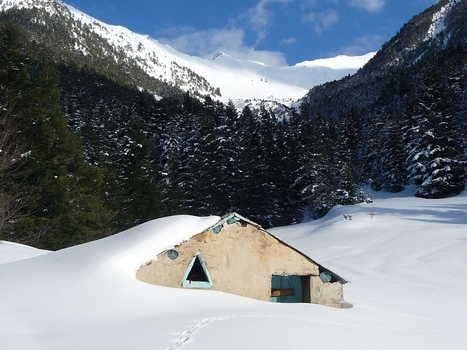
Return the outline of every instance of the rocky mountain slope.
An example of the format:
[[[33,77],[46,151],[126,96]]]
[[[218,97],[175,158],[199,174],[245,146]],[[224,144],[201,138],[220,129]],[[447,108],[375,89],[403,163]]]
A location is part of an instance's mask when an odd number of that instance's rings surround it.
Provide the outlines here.
[[[121,80],[133,86],[164,96],[170,88],[178,88],[198,96],[210,95],[225,102],[229,99],[238,100],[269,100],[288,104],[304,96],[309,89],[316,85],[335,80],[354,73],[370,59],[374,53],[356,57],[341,56],[327,60],[306,61],[290,67],[271,67],[258,62],[238,60],[224,53],[220,53],[211,59],[203,59],[182,54],[146,35],[137,34],[126,28],[109,25],[87,15],[60,1],[50,0],[9,0],[1,2],[0,9],[4,11],[9,9],[22,11],[13,16],[20,16],[23,27],[40,42],[47,44],[60,59],[65,57],[82,65],[103,66],[102,72],[108,72],[109,68],[114,69]]]
[[[327,83],[313,88],[305,99],[314,110],[336,115],[338,103],[329,104],[325,101],[331,98],[342,102],[345,107],[368,108],[382,99],[390,98],[384,90],[388,88],[403,89],[410,81],[414,82],[421,68],[428,64],[442,66],[450,64],[447,59],[454,55],[452,51],[463,47],[467,39],[467,29],[465,25],[467,2],[458,0],[442,0],[422,13],[415,16],[396,33],[357,74],[345,78],[340,81]],[[399,91],[395,99],[402,97],[408,91]],[[463,70],[462,62],[457,62],[458,68]],[[398,78],[399,73],[403,75],[405,80]]]
[[[354,134],[353,144],[354,152],[354,179],[372,179],[376,187],[394,190],[403,188],[406,183],[414,183],[420,186],[416,194],[425,197],[441,197],[456,194],[465,187],[467,98],[467,1],[442,0],[413,18],[356,74],[336,82],[327,83],[313,88],[304,99],[303,110],[312,119],[319,115],[341,122],[349,131],[349,135]]]

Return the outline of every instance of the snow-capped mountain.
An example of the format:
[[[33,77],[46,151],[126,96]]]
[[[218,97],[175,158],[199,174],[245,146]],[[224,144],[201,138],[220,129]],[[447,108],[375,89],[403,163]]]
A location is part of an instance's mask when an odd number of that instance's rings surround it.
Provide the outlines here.
[[[59,19],[62,24],[67,23],[67,29],[74,43],[68,48],[85,56],[110,58],[118,64],[134,64],[151,77],[169,84],[171,86],[200,95],[210,95],[223,101],[253,99],[279,101],[284,104],[301,98],[314,86],[338,79],[354,73],[373,57],[374,53],[356,57],[342,56],[333,58],[302,62],[293,66],[279,67],[271,67],[259,62],[238,60],[224,53],[220,53],[210,60],[191,56],[178,52],[169,46],[163,45],[149,36],[135,33],[124,27],[106,24],[58,0],[9,0],[0,2],[0,10],[5,11],[12,8],[33,10],[36,24],[49,25],[44,16],[51,16],[55,20]],[[139,88],[151,90],[141,79]],[[91,32],[94,40],[87,40]],[[91,41],[98,41],[99,45],[92,44]]]

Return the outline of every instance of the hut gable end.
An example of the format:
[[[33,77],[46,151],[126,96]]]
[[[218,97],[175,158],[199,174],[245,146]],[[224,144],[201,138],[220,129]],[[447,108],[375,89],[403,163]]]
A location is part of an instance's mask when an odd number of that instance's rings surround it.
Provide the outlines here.
[[[135,276],[141,281],[164,286],[180,288],[206,288],[235,294],[266,301],[291,302],[310,302],[339,307],[343,304],[342,284],[346,282],[334,273],[329,272],[304,254],[273,236],[259,225],[235,213],[229,213],[221,218],[217,223],[170,250],[161,254],[150,263],[141,267]],[[325,271],[331,275],[332,281],[323,281],[319,276]]]

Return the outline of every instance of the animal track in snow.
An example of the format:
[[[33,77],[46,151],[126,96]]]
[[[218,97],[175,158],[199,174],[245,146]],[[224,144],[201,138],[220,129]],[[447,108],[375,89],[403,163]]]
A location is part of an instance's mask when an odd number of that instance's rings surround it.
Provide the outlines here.
[[[178,341],[173,346],[163,349],[166,350],[175,350],[181,348],[184,344],[190,340],[192,335],[200,329],[216,321],[226,321],[238,318],[280,318],[308,322],[318,323],[341,327],[350,327],[360,329],[368,328],[394,332],[426,332],[449,333],[458,334],[463,332],[459,330],[444,331],[433,329],[429,330],[425,329],[392,328],[379,326],[372,326],[357,324],[349,324],[338,322],[333,322],[316,319],[305,319],[293,317],[272,315],[225,315],[227,316],[211,317],[205,318],[200,321],[190,328],[181,332]]]

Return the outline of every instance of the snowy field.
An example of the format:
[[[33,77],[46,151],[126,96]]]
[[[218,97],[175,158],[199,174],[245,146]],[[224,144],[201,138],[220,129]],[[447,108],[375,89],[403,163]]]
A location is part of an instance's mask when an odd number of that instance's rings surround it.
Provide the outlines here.
[[[323,219],[288,227],[270,229],[272,233],[350,281],[344,288],[345,300],[353,307],[337,309],[311,304],[275,304],[212,291],[173,289],[146,284],[135,279],[135,271],[153,255],[215,223],[218,218],[181,216],[159,219],[102,240],[51,253],[7,242],[0,243],[0,346],[1,350],[107,349],[118,350],[171,349],[198,350],[281,349],[354,349],[358,350],[407,349],[467,349],[467,193],[450,199],[426,200],[412,197],[413,190],[392,196],[375,193],[375,203],[335,208]],[[352,220],[344,220],[343,214],[352,215]]]

